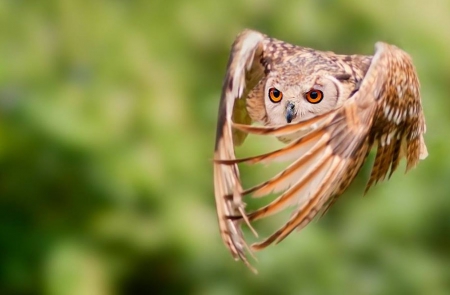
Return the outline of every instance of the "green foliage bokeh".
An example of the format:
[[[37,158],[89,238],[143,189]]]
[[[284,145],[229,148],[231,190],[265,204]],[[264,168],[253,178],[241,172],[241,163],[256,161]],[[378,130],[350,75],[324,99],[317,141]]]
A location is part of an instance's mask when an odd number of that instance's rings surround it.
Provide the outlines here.
[[[181,1],[177,0],[125,1],[9,1],[0,1],[0,294],[331,294],[450,294],[450,140],[449,136],[450,112],[450,3],[446,0],[424,1],[295,0],[282,1]],[[423,104],[427,122],[426,140],[430,156],[409,174],[396,173],[389,182],[378,185],[362,198],[369,170],[366,166],[350,189],[325,216],[279,244],[257,254],[259,274],[255,276],[243,264],[234,262],[220,240],[215,213],[211,162],[220,90],[231,43],[238,32],[249,27],[295,44],[342,53],[373,54],[373,43],[380,40],[395,44],[411,54],[421,79]],[[243,167],[244,181],[250,183],[270,174],[271,170]],[[263,237],[287,216],[258,224],[258,229]],[[250,153],[260,147],[259,139],[251,138],[237,153]]]

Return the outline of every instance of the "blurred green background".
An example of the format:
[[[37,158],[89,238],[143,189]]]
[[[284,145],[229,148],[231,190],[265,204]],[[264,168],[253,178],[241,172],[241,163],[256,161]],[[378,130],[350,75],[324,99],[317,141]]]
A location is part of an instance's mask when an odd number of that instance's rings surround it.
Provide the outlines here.
[[[330,0],[248,1],[157,0],[143,1],[5,1],[0,4],[0,294],[336,294],[450,294],[450,136],[450,4],[449,0],[391,1]],[[366,166],[351,188],[324,217],[277,245],[257,253],[259,275],[254,275],[241,263],[234,262],[220,239],[215,212],[212,182],[212,158],[218,103],[230,47],[236,35],[247,26],[295,44],[342,53],[373,54],[373,43],[380,40],[396,44],[412,55],[421,80],[423,104],[428,126],[426,139],[430,156],[406,177],[401,171],[362,197],[369,170]],[[272,174],[270,169],[243,167],[244,182],[250,183]],[[287,217],[281,216],[256,225],[263,238]],[[255,152],[260,144],[256,138],[250,138],[245,146],[237,150],[238,154]]]

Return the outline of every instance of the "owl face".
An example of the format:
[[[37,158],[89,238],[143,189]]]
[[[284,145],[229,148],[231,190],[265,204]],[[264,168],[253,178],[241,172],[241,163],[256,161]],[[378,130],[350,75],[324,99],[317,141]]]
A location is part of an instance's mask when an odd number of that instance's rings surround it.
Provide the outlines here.
[[[268,78],[264,88],[264,100],[267,117],[266,125],[273,126],[294,123],[328,112],[336,108],[340,102],[340,98],[339,94],[343,93],[342,88],[342,83],[333,76],[325,75],[296,75],[292,76],[283,76],[282,81],[275,76]]]

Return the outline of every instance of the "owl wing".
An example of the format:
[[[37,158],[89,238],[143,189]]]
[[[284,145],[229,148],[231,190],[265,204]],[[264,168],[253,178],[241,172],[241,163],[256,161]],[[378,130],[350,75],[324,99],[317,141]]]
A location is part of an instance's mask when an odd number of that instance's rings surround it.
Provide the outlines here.
[[[231,121],[250,124],[251,120],[246,109],[245,99],[250,91],[265,74],[266,61],[263,56],[270,54],[264,52],[264,46],[263,41],[267,39],[265,35],[251,30],[246,30],[239,35],[232,46],[225,79],[223,85],[219,109],[214,156],[215,159],[235,160],[234,146],[242,143],[248,133],[232,128]],[[222,239],[235,258],[239,258],[248,263],[244,253],[246,245],[240,228],[240,221],[226,218],[238,214],[244,214],[244,206],[241,195],[242,189],[237,164],[223,165],[214,161],[214,186],[217,211]]]
[[[425,131],[425,122],[422,110],[417,75],[411,59],[408,54],[394,46],[379,42],[375,45],[376,52],[362,81],[340,108],[305,121],[280,127],[259,127],[233,123],[233,127],[248,133],[275,136],[284,136],[294,133],[303,133],[301,137],[281,149],[265,154],[243,159],[221,160],[215,162],[234,167],[239,163],[258,163],[292,159],[293,163],[272,178],[242,192],[242,195],[251,194],[257,197],[266,195],[273,192],[282,192],[273,202],[245,216],[230,216],[231,221],[245,218],[251,221],[274,214],[289,206],[297,206],[287,223],[264,241],[252,245],[252,249],[256,250],[264,248],[273,242],[278,243],[295,229],[304,227],[322,210],[326,209],[350,184],[362,166],[372,146],[377,145],[377,152],[367,189],[374,183],[385,178],[388,173],[394,172],[402,156],[407,158],[407,171],[427,156],[423,135]]]

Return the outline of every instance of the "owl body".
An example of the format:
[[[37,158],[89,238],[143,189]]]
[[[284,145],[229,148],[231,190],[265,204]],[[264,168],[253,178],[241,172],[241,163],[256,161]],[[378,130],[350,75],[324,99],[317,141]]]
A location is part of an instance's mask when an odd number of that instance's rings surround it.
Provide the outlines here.
[[[250,247],[254,250],[259,250],[274,242],[278,243],[296,228],[302,228],[321,211],[326,211],[350,184],[360,169],[372,147],[377,149],[373,169],[366,189],[394,172],[402,158],[406,157],[408,170],[416,165],[419,160],[428,156],[423,137],[425,126],[420,97],[418,78],[409,55],[395,46],[378,42],[374,56],[354,55],[341,55],[293,45],[268,37],[256,31],[246,30],[238,36],[233,44],[220,102],[215,151],[214,176],[216,204],[222,237],[232,254],[249,265],[245,255],[246,244],[240,228],[243,222],[250,226],[252,221],[272,215],[290,206],[298,207],[285,225],[265,240]],[[272,161],[285,161],[292,162],[285,169],[268,180],[248,189],[241,187],[238,163],[266,163]],[[287,144],[284,148],[265,154],[243,159],[235,159],[234,146],[241,144],[249,133],[276,137]],[[276,192],[280,195],[267,205],[252,212],[246,212],[243,197],[249,194],[256,198]],[[252,126],[252,121],[264,126]]]

